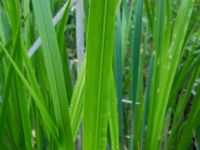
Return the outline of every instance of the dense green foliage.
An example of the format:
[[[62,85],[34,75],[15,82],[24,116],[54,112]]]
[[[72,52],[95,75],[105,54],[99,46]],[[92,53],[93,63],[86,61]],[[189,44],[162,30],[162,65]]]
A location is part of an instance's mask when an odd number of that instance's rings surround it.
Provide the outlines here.
[[[78,50],[75,45],[78,33],[76,24],[79,20],[75,17],[76,9],[72,0],[0,0],[0,150],[30,150],[34,149],[39,150],[45,149],[56,150],[73,150],[77,149],[90,150],[118,150],[135,149],[156,150],[165,149],[169,150],[200,149],[200,28],[199,1],[191,0],[83,0],[84,35],[85,39],[85,57],[83,62],[77,56]],[[77,61],[82,64],[81,68],[77,67]]]

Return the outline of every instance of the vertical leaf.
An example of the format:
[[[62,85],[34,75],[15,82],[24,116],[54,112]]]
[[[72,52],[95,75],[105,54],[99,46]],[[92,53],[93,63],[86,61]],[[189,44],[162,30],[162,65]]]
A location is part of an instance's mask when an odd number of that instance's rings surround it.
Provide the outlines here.
[[[131,149],[134,149],[134,145],[135,123],[135,117],[137,96],[138,84],[139,65],[140,59],[140,46],[141,40],[142,24],[142,20],[143,4],[143,0],[137,0],[136,3],[135,23],[135,33],[133,39],[133,43],[132,60],[133,73],[132,78],[132,90],[133,95],[132,106],[132,136],[131,145]]]
[[[34,12],[36,19],[37,26],[41,37],[42,42],[43,58],[45,62],[45,66],[47,71],[48,78],[52,100],[57,125],[59,129],[60,141],[57,146],[64,149],[74,149],[73,140],[71,131],[71,127],[69,118],[68,105],[68,101],[64,77],[61,60],[59,52],[58,41],[57,43],[56,33],[53,24],[51,20],[52,16],[49,3],[47,0],[39,1],[41,0],[32,0],[33,4]]]
[[[108,117],[109,107],[109,94],[110,84],[112,69],[112,63],[114,48],[115,23],[116,12],[118,0],[103,0],[99,1],[95,0],[91,0],[90,4],[90,8],[88,24],[87,38],[86,51],[87,49],[86,64],[85,91],[84,111],[84,115],[83,146],[83,150],[101,150],[106,148],[107,134]]]
[[[122,97],[122,66],[121,59],[122,61],[121,48],[121,17],[120,8],[118,11],[117,18],[116,41],[115,63],[115,77],[117,89],[117,98],[118,102],[117,103],[118,107],[119,121],[118,119],[119,129],[120,130],[119,132],[120,142],[123,146],[123,114]]]

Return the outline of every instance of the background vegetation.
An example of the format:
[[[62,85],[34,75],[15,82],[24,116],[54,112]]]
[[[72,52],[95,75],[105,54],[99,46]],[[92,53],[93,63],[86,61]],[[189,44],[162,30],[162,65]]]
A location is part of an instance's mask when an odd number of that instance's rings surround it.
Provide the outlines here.
[[[199,10],[200,6],[199,0],[92,0],[0,0],[0,150],[30,150],[34,149],[67,150],[81,149],[86,150],[124,150],[129,149],[152,150],[165,149],[170,150],[199,149],[200,145],[200,22]]]

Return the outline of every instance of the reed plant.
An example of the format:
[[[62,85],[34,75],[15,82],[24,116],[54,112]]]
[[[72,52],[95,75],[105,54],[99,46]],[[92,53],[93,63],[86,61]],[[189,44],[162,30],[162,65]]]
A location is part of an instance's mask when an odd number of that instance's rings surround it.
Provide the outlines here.
[[[199,1],[193,0],[79,0],[0,0],[0,149],[5,150],[40,150],[44,149],[55,150],[73,150],[77,149],[90,150],[135,150],[156,150],[165,149],[169,150],[200,149],[200,143],[200,45],[200,19],[199,12],[200,6]],[[81,3],[84,12],[81,19],[79,14],[74,14],[80,12]],[[75,3],[80,7],[75,8]]]

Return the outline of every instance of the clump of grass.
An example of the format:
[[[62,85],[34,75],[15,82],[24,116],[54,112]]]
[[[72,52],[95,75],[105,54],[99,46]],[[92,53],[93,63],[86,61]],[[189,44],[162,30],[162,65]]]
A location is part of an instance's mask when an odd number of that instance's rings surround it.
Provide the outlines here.
[[[163,149],[185,149],[193,147],[199,147],[199,128],[200,122],[198,118],[200,111],[200,86],[199,82],[200,70],[200,55],[199,50],[200,36],[199,24],[200,18],[198,14],[199,5],[196,0],[167,1],[159,0],[155,1],[151,0],[122,1],[114,0],[83,0],[84,18],[84,25],[76,26],[74,20],[79,21],[71,1],[45,0],[27,0],[23,1],[17,0],[0,0],[0,149],[63,149],[71,150],[76,149],[91,150],[148,149],[152,150]],[[76,54],[81,54],[78,44],[75,48],[70,46],[68,39],[72,38],[75,45],[77,39],[74,35],[74,28],[78,35],[85,36],[86,41],[81,41],[86,50],[84,59]],[[69,58],[68,48],[74,56]],[[128,105],[131,110],[126,110]],[[85,31],[80,33],[77,31]],[[78,68],[76,63],[78,60]]]

